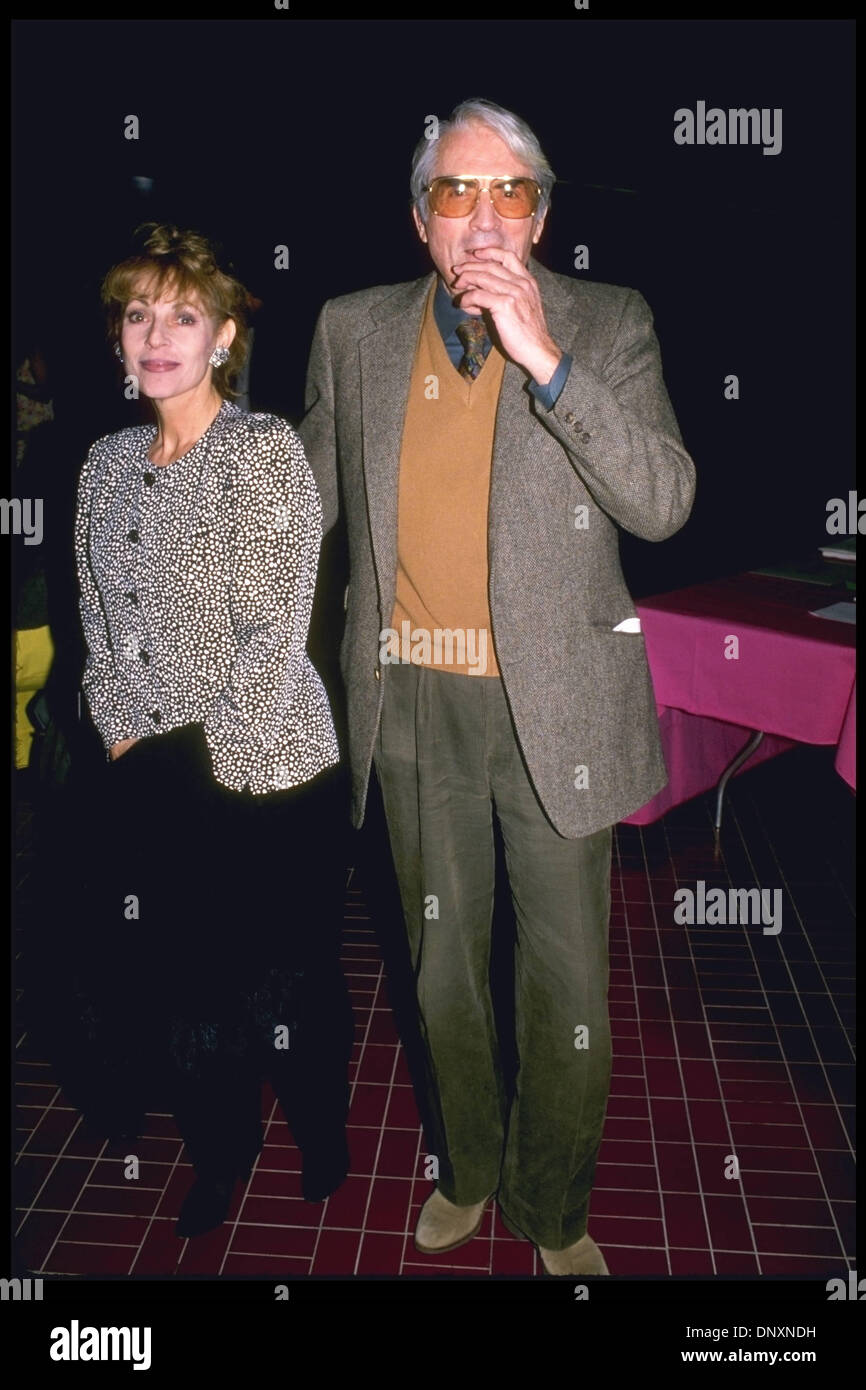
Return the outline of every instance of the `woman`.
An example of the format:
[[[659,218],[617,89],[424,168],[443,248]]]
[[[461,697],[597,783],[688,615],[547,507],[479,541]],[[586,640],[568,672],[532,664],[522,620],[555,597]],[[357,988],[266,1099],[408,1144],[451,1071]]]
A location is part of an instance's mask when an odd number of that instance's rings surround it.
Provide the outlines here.
[[[195,1235],[224,1221],[237,1178],[247,1176],[261,1148],[261,1079],[268,1075],[303,1155],[303,1196],[320,1201],[339,1185],[348,1170],[345,1130],[352,1017],[338,956],[344,862],[335,852],[341,826],[335,815],[339,753],[327,695],[305,649],[321,538],[321,503],[299,439],[289,424],[275,416],[243,413],[227,397],[246,356],[245,288],[221,269],[203,236],[150,223],[141,251],[110,270],[101,293],[126,381],[151,401],[157,423],[118,431],[92,445],[79,482],[75,547],[87,654],[82,688],[106,753],[85,834],[101,832],[84,852],[88,936],[84,962],[90,1038],[100,1063],[90,1074],[86,1106],[90,1119],[115,1134],[138,1132],[138,1118],[157,1087],[165,1088],[197,1177],[179,1215],[178,1235]]]

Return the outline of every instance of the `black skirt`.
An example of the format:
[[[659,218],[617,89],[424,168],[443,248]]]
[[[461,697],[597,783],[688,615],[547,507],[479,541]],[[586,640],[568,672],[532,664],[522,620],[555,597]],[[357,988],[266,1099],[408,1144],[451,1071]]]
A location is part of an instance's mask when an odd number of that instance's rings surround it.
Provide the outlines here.
[[[105,1114],[120,1092],[146,1105],[159,1104],[173,1078],[213,1078],[238,1067],[264,1077],[289,1058],[324,1115],[342,1116],[347,1106],[347,1069],[353,1026],[339,955],[346,862],[346,799],[342,771],[331,768],[303,786],[261,797],[229,791],[214,782],[202,726],[192,726],[137,742],[120,759],[81,771],[70,794],[63,854],[53,864],[66,863],[74,912],[61,930],[47,918],[42,932],[53,962],[45,998],[52,999],[55,1059],[63,1086],[81,1108]]]

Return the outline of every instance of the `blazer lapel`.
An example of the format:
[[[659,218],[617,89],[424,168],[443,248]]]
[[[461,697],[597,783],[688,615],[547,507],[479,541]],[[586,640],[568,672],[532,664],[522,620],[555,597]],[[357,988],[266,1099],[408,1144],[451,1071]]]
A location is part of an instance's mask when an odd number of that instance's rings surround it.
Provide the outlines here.
[[[489,558],[492,565],[497,532],[510,497],[514,495],[515,487],[512,477],[526,467],[537,425],[525,371],[509,360],[505,368],[496,417],[491,478],[491,499],[488,534]],[[528,267],[539,283],[548,329],[554,340],[573,355],[576,327],[571,295],[562,289],[556,277],[538,262],[531,258]]]
[[[435,278],[435,273],[420,280],[400,286],[394,294],[370,311],[378,326],[359,342],[361,384],[364,472],[373,548],[382,599],[386,607],[392,604],[396,585],[399,461],[415,351],[426,298]],[[390,621],[390,612],[385,612],[384,621]]]
[[[415,350],[427,295],[436,278],[436,273],[397,287],[394,293],[370,311],[376,327],[359,341],[364,475],[374,554],[383,609],[392,607],[396,585],[399,463]],[[510,493],[510,475],[524,466],[537,424],[528,398],[526,373],[513,362],[506,362],[497,410],[493,451],[489,540],[491,562],[496,531]],[[576,326],[571,296],[545,267],[531,258],[528,268],[538,280],[551,337],[574,353]],[[384,613],[385,622],[390,619],[390,611]]]

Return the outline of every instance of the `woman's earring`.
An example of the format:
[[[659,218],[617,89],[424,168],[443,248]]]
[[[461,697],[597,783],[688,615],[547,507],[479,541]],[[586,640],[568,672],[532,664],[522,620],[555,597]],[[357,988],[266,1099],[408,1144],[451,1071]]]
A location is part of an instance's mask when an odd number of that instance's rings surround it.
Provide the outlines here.
[[[209,360],[212,366],[216,368],[223,366],[228,361],[230,354],[228,349],[219,345],[214,350]]]
[[[121,348],[119,342],[116,342],[114,348],[115,353],[118,359],[122,361],[123,359],[123,353]]]

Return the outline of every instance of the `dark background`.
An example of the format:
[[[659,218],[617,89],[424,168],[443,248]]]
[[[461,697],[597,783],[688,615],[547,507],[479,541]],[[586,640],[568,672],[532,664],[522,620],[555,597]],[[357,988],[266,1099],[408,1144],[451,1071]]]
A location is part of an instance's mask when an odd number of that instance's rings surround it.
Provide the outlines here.
[[[408,176],[411,153],[431,113],[443,119],[460,99],[482,95],[518,112],[534,128],[560,180],[537,255],[550,269],[572,275],[575,244],[590,246],[589,279],[636,287],[654,310],[668,392],[699,477],[695,508],[682,532],[659,546],[622,534],[623,569],[635,597],[814,552],[826,539],[826,501],[853,488],[853,23],[847,21],[596,19],[604,0],[580,17],[562,0],[560,19],[480,20],[433,18],[394,20],[299,18],[304,0],[276,19],[270,0],[249,0],[250,20],[215,21],[205,6],[194,20],[27,20],[12,24],[12,369],[37,344],[48,366],[57,424],[29,454],[30,479],[10,478],[6,495],[45,498],[45,543],[18,554],[47,565],[57,692],[54,714],[78,757],[77,691],[83,657],[72,552],[72,514],[77,475],[91,441],[140,418],[122,394],[99,310],[99,284],[142,220],[170,220],[218,238],[249,290],[262,300],[252,364],[252,407],[300,419],[306,361],[316,316],[327,297],[427,274],[429,263],[409,218]],[[767,157],[759,146],[679,147],[673,142],[674,110],[707,106],[783,108],[783,152]],[[391,966],[401,927],[379,804],[374,802],[363,832],[373,922],[389,925],[387,988],[408,1046],[410,989]],[[342,616],[342,551],[339,533],[324,544],[311,652],[324,676],[343,737],[344,715],[334,660]],[[514,995],[506,951],[494,947],[502,999]],[[729,372],[739,376],[741,400],[725,401],[722,383]],[[273,247],[290,248],[290,270],[274,270]],[[141,139],[124,140],[124,117],[138,115]],[[135,192],[134,175],[155,180],[149,197]],[[497,891],[497,912],[508,913],[508,893]]]
[[[329,296],[426,274],[430,264],[409,220],[409,159],[429,114],[445,117],[457,101],[478,94],[519,112],[535,130],[560,180],[538,255],[553,270],[638,288],[653,308],[668,391],[698,474],[697,502],[688,525],[661,546],[622,536],[623,569],[635,597],[805,553],[826,541],[826,501],[853,488],[853,25],[847,22],[649,21],[305,21],[287,23],[124,21],[19,22],[13,27],[13,306],[16,343],[35,334],[48,359],[65,453],[53,466],[74,478],[91,440],[134,420],[105,341],[98,303],[99,282],[139,221],[169,219],[214,236],[263,307],[257,318],[251,382],[252,407],[300,418],[307,355],[317,312]],[[760,146],[679,147],[673,140],[674,110],[708,105],[783,108],[783,152],[765,156]],[[590,269],[574,272],[572,247],[589,244]],[[723,399],[727,373],[739,375],[740,401]],[[273,247],[288,244],[291,268],[275,270]],[[140,140],[124,140],[124,116],[140,119]],[[134,191],[135,174],[155,180],[150,196]],[[46,540],[53,519],[46,500]]]
[[[169,220],[215,237],[248,289],[261,300],[251,372],[251,405],[300,420],[306,362],[317,313],[328,297],[428,274],[430,263],[409,219],[409,159],[431,113],[445,119],[458,100],[481,95],[514,110],[532,125],[559,178],[538,256],[552,270],[639,289],[654,311],[668,391],[698,477],[697,501],[686,527],[661,545],[621,534],[623,570],[635,598],[760,565],[811,556],[826,540],[826,501],[853,488],[853,24],[847,21],[583,20],[563,0],[561,20],[443,19],[388,20],[298,19],[304,0],[275,20],[273,6],[249,0],[262,19],[16,21],[12,30],[12,369],[37,344],[47,363],[57,422],[28,451],[29,478],[9,480],[8,496],[44,497],[45,542],[18,554],[45,564],[55,652],[53,713],[78,759],[89,721],[78,721],[77,691],[83,659],[72,548],[72,522],[77,475],[92,440],[142,418],[123,395],[99,308],[99,283],[141,221]],[[391,963],[405,947],[375,780],[359,855],[374,923],[390,924],[386,956],[389,997],[408,1047],[411,989]],[[673,141],[674,111],[701,101],[723,108],[783,108],[782,153],[768,157],[759,146],[678,146]],[[324,543],[310,649],[327,687],[343,741],[345,716],[336,664],[345,559],[339,530]],[[513,998],[512,955],[493,947],[501,998]],[[574,246],[589,245],[589,271],[574,272]],[[274,246],[289,245],[290,270],[274,269]],[[740,400],[724,400],[724,377],[739,376]],[[139,117],[140,140],[124,139],[124,119]],[[497,891],[501,943],[509,894]],[[149,196],[135,191],[135,176],[154,180]],[[103,757],[93,730],[87,758]]]

